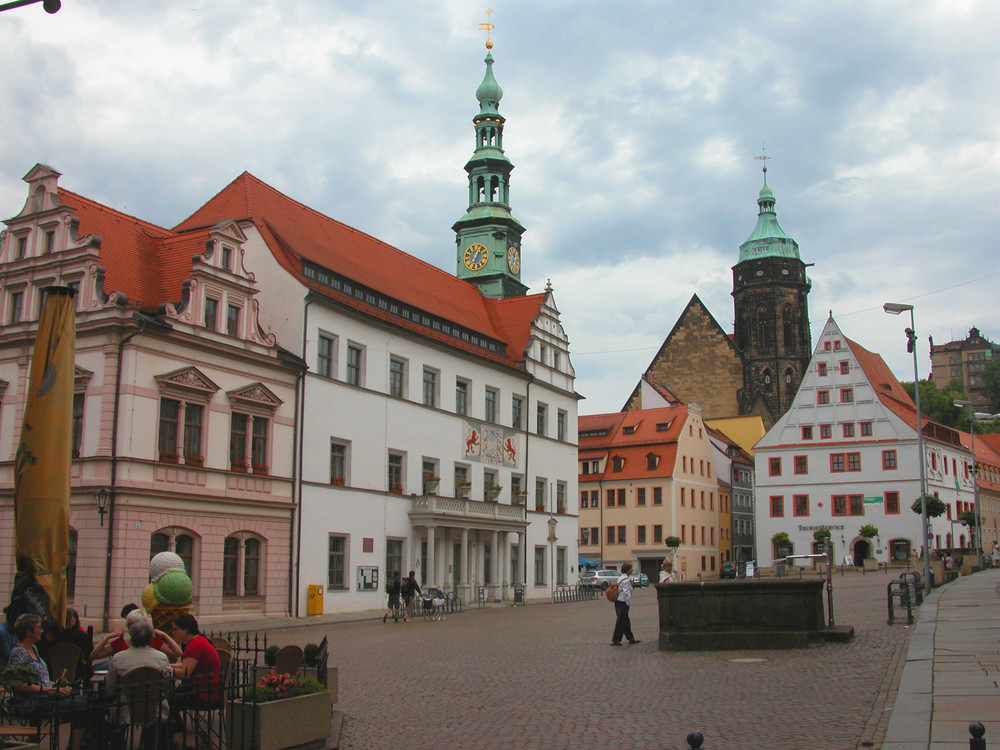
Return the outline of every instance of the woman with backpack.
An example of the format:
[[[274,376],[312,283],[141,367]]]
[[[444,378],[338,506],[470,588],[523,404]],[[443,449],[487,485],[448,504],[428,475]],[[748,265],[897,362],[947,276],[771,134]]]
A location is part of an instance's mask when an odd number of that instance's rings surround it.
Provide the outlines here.
[[[641,642],[632,634],[629,612],[633,589],[630,574],[634,567],[629,563],[622,565],[622,573],[614,585],[617,589],[617,596],[614,602],[616,614],[616,621],[611,644],[613,646],[620,646],[623,635],[628,640],[629,644],[636,644]]]
[[[386,586],[386,590],[388,597],[388,606],[383,618],[383,623],[387,622],[388,614],[392,614],[394,622],[398,622],[398,618],[400,606],[400,598],[401,584],[399,576],[399,571],[394,571]]]
[[[406,578],[401,581],[401,593],[403,601],[403,611],[404,623],[408,623],[415,594],[423,593],[415,578],[415,571],[411,570]]]

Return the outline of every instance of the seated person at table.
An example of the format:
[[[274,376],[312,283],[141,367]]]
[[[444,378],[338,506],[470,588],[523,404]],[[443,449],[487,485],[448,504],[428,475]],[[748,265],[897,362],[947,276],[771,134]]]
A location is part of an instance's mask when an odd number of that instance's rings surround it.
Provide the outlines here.
[[[65,629],[56,637],[56,642],[65,641],[77,646],[80,652],[76,670],[76,680],[82,680],[85,685],[91,680],[91,669],[90,656],[94,648],[92,637],[82,628],[78,613],[75,609],[67,608]]]
[[[186,681],[177,687],[171,700],[171,723],[176,733],[181,727],[180,714],[187,709],[214,709],[220,705],[222,697],[221,663],[217,651],[208,639],[200,633],[197,621],[191,614],[180,614],[173,621],[173,637],[184,648],[181,662],[173,665],[174,675]]]
[[[133,605],[127,605],[122,611],[122,615],[125,620],[125,629],[109,632],[96,645],[90,655],[91,662],[106,658],[129,648],[128,631],[135,622],[144,621],[151,622],[149,615],[143,610]],[[154,629],[153,641],[150,645],[154,649],[162,652],[172,659],[181,657],[181,648],[171,637],[162,631]]]
[[[168,687],[167,680],[172,680],[174,673],[166,654],[151,648],[154,630],[150,621],[140,621],[130,626],[129,633],[131,645],[128,649],[115,654],[111,658],[105,683],[106,691],[110,694],[115,694],[118,689],[121,678],[136,669],[150,667],[157,669],[164,678],[163,695]],[[123,704],[118,720],[127,724],[129,720],[128,706]],[[161,704],[160,718],[165,721],[168,717],[169,708],[165,698]]]
[[[85,697],[71,695],[68,688],[53,686],[46,664],[39,655],[36,646],[43,634],[41,618],[34,613],[23,613],[17,619],[13,628],[19,642],[11,651],[8,665],[27,665],[37,674],[37,684],[24,682],[15,685],[16,704],[18,713],[23,717],[35,722],[54,710],[57,718],[69,717],[71,728],[70,750],[79,750],[92,713]]]

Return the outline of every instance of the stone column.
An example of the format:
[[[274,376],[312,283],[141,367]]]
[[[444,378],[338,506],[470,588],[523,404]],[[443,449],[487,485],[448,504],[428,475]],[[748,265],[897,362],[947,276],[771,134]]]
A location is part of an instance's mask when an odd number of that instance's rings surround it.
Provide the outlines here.
[[[489,596],[493,601],[499,601],[501,594],[499,567],[500,550],[499,547],[499,533],[496,529],[491,532],[491,562],[490,560],[491,573],[490,577],[491,581]]]
[[[436,527],[429,525],[427,527],[427,550],[425,562],[424,578],[427,586],[431,586],[438,585],[436,577],[437,567],[436,569],[435,539]]]
[[[526,532],[518,532],[519,559],[518,557],[518,582],[526,582],[525,571],[527,551],[526,544]],[[527,598],[527,584],[525,593]]]
[[[463,601],[469,601],[470,597],[469,576],[469,530],[466,528],[461,528],[461,534],[460,577],[459,594]]]

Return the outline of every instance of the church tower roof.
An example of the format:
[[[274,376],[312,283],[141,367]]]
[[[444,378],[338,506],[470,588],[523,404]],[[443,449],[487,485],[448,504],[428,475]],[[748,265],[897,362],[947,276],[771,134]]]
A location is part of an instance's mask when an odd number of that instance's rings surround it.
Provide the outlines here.
[[[774,207],[776,202],[772,189],[766,183],[766,168],[764,168],[764,184],[759,193],[758,200],[759,211],[757,224],[750,236],[740,247],[739,263],[749,260],[767,257],[775,257],[800,259],[797,242],[786,234],[779,225]]]

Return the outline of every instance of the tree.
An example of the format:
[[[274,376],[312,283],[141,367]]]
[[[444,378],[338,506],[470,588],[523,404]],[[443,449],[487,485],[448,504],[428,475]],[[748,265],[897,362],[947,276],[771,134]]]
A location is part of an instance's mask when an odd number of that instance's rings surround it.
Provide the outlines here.
[[[879,535],[879,531],[878,528],[870,524],[866,524],[860,528],[859,535],[869,540]]]
[[[785,545],[791,541],[787,532],[777,532],[772,536],[771,541],[773,545]]]
[[[818,542],[822,542],[832,537],[829,529],[825,528],[821,528],[814,531],[813,534],[814,540]]]
[[[665,540],[666,546],[675,550],[681,545],[681,539],[676,536],[668,536]]]
[[[937,497],[932,495],[926,495],[927,514],[928,518],[936,518],[946,513],[947,507],[945,503]],[[921,501],[918,496],[911,507],[914,513],[921,514]]]
[[[922,414],[940,423],[958,430],[967,431],[969,426],[968,412],[965,407],[954,406],[954,400],[965,400],[965,394],[960,381],[953,381],[943,390],[939,389],[933,381],[929,380],[920,380],[921,410]],[[915,401],[915,391],[913,382],[903,382],[902,385]]]
[[[987,363],[984,369],[982,377],[983,381],[983,394],[990,400],[991,410],[995,413],[1000,412],[1000,358],[994,358]]]

